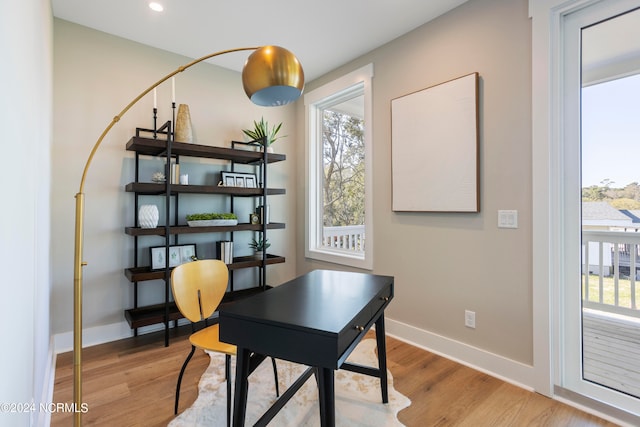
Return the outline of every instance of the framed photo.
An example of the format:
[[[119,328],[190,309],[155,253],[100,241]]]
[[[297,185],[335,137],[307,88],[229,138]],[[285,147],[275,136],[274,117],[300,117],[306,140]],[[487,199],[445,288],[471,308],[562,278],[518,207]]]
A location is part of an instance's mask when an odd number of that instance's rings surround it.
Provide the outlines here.
[[[180,255],[180,248],[176,246],[171,246],[169,249],[169,267],[175,267],[179,265],[181,260]]]
[[[245,187],[250,188],[257,188],[255,176],[249,176],[245,177]]]
[[[221,180],[224,186],[230,187],[251,188],[257,188],[257,178],[255,174],[251,173],[230,172],[223,171],[221,174]]]
[[[169,247],[169,267],[175,267],[181,264],[194,260],[196,256],[196,247],[193,243],[188,245],[175,245]],[[167,265],[166,258],[166,247],[164,246],[150,248],[151,269],[154,270],[164,269]]]
[[[180,255],[181,263],[184,263],[193,261],[196,257],[196,249],[195,245],[183,245],[181,246],[180,247]]]

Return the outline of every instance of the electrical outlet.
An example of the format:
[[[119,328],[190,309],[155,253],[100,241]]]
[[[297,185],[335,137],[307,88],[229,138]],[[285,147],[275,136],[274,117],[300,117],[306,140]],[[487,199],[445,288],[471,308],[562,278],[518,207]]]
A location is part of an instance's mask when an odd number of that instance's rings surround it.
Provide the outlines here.
[[[465,311],[465,326],[471,328],[475,329],[476,325],[476,321],[475,317],[476,313],[474,311],[466,310]]]

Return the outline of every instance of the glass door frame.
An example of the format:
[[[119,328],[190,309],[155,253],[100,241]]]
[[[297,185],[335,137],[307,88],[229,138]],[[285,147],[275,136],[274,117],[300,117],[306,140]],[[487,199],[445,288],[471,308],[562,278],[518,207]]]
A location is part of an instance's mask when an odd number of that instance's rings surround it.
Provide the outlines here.
[[[538,392],[559,398],[565,398],[603,415],[633,422],[640,420],[639,414],[631,415],[638,406],[638,400],[582,380],[581,365],[581,336],[580,293],[580,205],[580,36],[571,20],[588,17],[592,24],[640,5],[640,0],[576,0],[572,1],[552,0],[531,0],[529,4],[533,30],[532,43],[532,108],[533,214],[534,354],[534,366],[537,376],[535,387]],[[579,28],[588,26],[580,21]]]

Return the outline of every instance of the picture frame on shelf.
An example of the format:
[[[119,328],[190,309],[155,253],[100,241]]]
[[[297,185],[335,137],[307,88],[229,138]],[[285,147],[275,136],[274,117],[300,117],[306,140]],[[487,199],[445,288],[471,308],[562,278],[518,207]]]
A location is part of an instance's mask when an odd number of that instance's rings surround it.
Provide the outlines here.
[[[245,187],[250,188],[257,188],[255,175],[251,176],[249,176],[245,177]]]
[[[196,258],[196,244],[188,244],[186,245],[173,245],[169,247],[169,267],[175,267],[181,264],[192,261]],[[166,259],[166,246],[159,246],[157,247],[151,247],[150,250],[151,270],[158,270],[166,268],[167,264]]]
[[[192,244],[188,244],[190,245],[182,245],[180,248],[180,255],[181,263],[191,262],[192,261],[196,259],[197,259],[196,254],[196,246]]]
[[[223,171],[221,174],[221,180],[224,186],[232,187],[249,188],[257,188],[257,179],[256,174],[250,173],[230,172]]]

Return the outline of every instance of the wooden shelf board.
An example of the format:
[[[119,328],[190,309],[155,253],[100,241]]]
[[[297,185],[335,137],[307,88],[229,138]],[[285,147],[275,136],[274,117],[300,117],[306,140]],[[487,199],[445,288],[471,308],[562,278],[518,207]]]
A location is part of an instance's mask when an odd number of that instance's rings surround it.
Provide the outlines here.
[[[160,323],[164,323],[165,308],[165,304],[157,304],[155,305],[141,307],[125,310],[125,317],[127,321],[132,329],[156,324]],[[181,319],[183,317],[173,302],[169,303],[169,304],[169,320],[171,321]]]
[[[229,187],[213,185],[188,185],[170,184],[170,193],[173,195],[181,193],[202,194],[210,194],[231,195],[241,197],[258,197],[263,195],[263,188],[257,188]],[[161,195],[166,193],[166,186],[164,183],[144,182],[132,182],[125,185],[125,191],[130,192],[134,192],[145,195]],[[280,188],[267,188],[267,195],[281,195],[286,194],[286,189]]]
[[[263,159],[263,152],[258,152],[245,150],[241,150],[197,144],[172,141],[172,155],[176,155],[214,159],[229,160],[238,163],[247,164],[260,163]],[[167,141],[158,139],[138,137],[133,136],[126,145],[127,151],[135,151],[141,154],[155,156],[166,156],[166,149]],[[283,154],[267,153],[267,163],[284,161],[287,157]]]
[[[254,256],[245,256],[243,257],[234,257],[233,263],[228,266],[230,270],[240,269],[245,268],[254,267],[258,267],[262,264],[262,259],[255,258]],[[267,254],[266,265],[271,265],[285,262],[285,257],[275,255]]]
[[[198,227],[190,227],[187,225],[183,225],[171,226],[170,235],[178,234],[211,233],[221,232],[244,231],[262,231],[262,224],[240,223],[234,226],[220,226]],[[165,227],[163,226],[153,228],[125,227],[125,234],[133,236],[146,236],[150,235],[165,236]],[[272,223],[267,224],[267,230],[280,229],[285,229],[285,223]]]
[[[157,304],[155,305],[146,306],[125,310],[125,318],[132,329],[143,327],[160,323],[164,323],[165,315],[165,304]],[[252,288],[239,290],[231,292],[227,292],[223,298],[221,305],[222,306],[264,291],[261,287],[254,287]],[[172,321],[184,318],[173,302],[169,302],[169,320]],[[266,289],[271,289],[267,285]]]
[[[152,280],[161,280],[165,278],[165,270],[151,270],[149,266],[145,267],[128,268],[123,271],[128,280],[132,282],[138,282]],[[263,261],[252,256],[244,256],[242,257],[234,257],[234,262],[228,265],[229,270],[234,270],[253,267],[259,267]],[[286,261],[285,257],[271,254],[267,254],[266,265],[270,265],[282,263]]]

